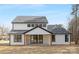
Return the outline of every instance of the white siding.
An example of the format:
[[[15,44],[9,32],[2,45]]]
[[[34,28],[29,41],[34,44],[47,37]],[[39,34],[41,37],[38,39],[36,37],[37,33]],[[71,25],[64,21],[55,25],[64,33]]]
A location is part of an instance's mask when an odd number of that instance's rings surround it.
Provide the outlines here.
[[[70,43],[70,34],[68,35],[69,41]]]
[[[43,45],[51,45],[51,35],[43,35]]]
[[[15,30],[26,30],[27,28],[27,24],[15,24],[13,25],[14,29]]]
[[[40,28],[36,28],[36,29],[29,31],[31,32],[29,32],[25,34],[35,35],[44,34],[42,35],[46,34],[50,34],[50,33]]]
[[[14,24],[13,26],[15,31],[16,30],[28,30],[34,28],[32,27],[27,27],[27,24]]]
[[[10,36],[10,45],[24,45],[24,35],[22,35],[22,42],[14,42],[14,35],[12,33]]]
[[[55,35],[55,42],[52,42],[52,44],[69,44],[70,42],[70,34],[69,37],[69,42],[65,42],[65,34],[58,34],[60,35]]]
[[[29,30],[35,27],[27,27],[27,24],[14,24],[12,28],[14,29],[12,30]],[[47,27],[43,27],[43,28],[47,29]]]

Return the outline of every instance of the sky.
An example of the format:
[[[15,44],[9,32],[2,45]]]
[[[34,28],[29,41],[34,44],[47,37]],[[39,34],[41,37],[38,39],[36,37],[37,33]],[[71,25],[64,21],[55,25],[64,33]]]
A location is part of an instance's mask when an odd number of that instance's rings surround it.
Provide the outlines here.
[[[46,16],[48,20],[49,24],[63,24],[65,28],[66,27],[67,27],[69,16],[70,18],[71,8],[72,5],[68,4],[0,4],[0,25],[4,25],[3,24],[6,26],[11,27],[11,21],[17,16]]]

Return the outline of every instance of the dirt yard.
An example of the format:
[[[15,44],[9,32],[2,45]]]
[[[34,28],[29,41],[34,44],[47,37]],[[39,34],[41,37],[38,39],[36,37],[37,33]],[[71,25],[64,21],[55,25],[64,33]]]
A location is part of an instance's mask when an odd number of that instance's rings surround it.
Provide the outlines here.
[[[1,40],[0,43],[0,54],[58,54],[56,53],[63,54],[67,54],[65,53],[70,54],[78,54],[79,52],[79,45],[73,45],[75,44],[69,45],[61,45],[57,46],[59,45],[49,46],[41,46],[37,45],[39,46],[34,45],[24,46],[7,46],[9,45],[9,41],[5,41]]]
[[[59,54],[65,53],[63,54],[67,53],[71,54],[75,53],[79,53],[79,46],[75,46],[71,45],[73,46],[67,46],[69,45],[63,46],[64,45],[60,46],[0,46],[0,54],[52,54],[61,53]]]

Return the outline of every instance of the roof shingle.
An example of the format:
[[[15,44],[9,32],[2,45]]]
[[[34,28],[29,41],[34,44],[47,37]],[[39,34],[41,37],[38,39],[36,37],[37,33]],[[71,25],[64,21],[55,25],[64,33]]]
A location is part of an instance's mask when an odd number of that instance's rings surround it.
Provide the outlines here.
[[[11,22],[14,23],[48,23],[48,22],[45,16],[18,16]]]
[[[50,25],[46,28],[54,34],[68,34],[69,32],[64,28],[60,26],[56,26],[58,25],[54,26],[56,25]]]

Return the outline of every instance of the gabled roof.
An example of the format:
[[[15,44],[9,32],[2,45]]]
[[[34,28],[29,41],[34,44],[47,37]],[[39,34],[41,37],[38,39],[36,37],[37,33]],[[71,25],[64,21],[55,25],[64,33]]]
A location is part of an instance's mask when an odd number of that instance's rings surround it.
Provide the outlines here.
[[[49,33],[54,34],[70,34],[65,28],[61,27],[54,27],[53,29],[52,25],[50,29],[46,29],[38,26],[36,27],[35,27],[29,30],[11,30],[9,34],[24,34],[31,31],[32,30],[33,30],[39,27],[40,28],[44,30]]]
[[[69,32],[64,28],[60,26],[50,25],[47,27],[48,30],[54,34],[69,34]]]
[[[44,30],[49,33],[53,34],[53,33],[41,27],[37,26],[29,30],[11,30],[9,34],[24,34],[31,31],[32,30],[37,29],[35,28],[40,28]]]
[[[48,23],[48,22],[45,16],[18,16],[11,22],[14,23]]]
[[[59,27],[61,28],[56,28],[52,29],[52,31],[51,32],[55,34],[69,34],[69,32],[64,28],[63,28]]]
[[[63,27],[60,25],[48,25],[47,28],[49,31],[53,31],[51,30],[59,27]]]
[[[48,31],[48,30],[38,26],[35,27],[23,33],[24,34],[31,31],[32,30],[37,29],[35,28],[40,28],[44,30],[49,33],[54,34],[52,32]]]

